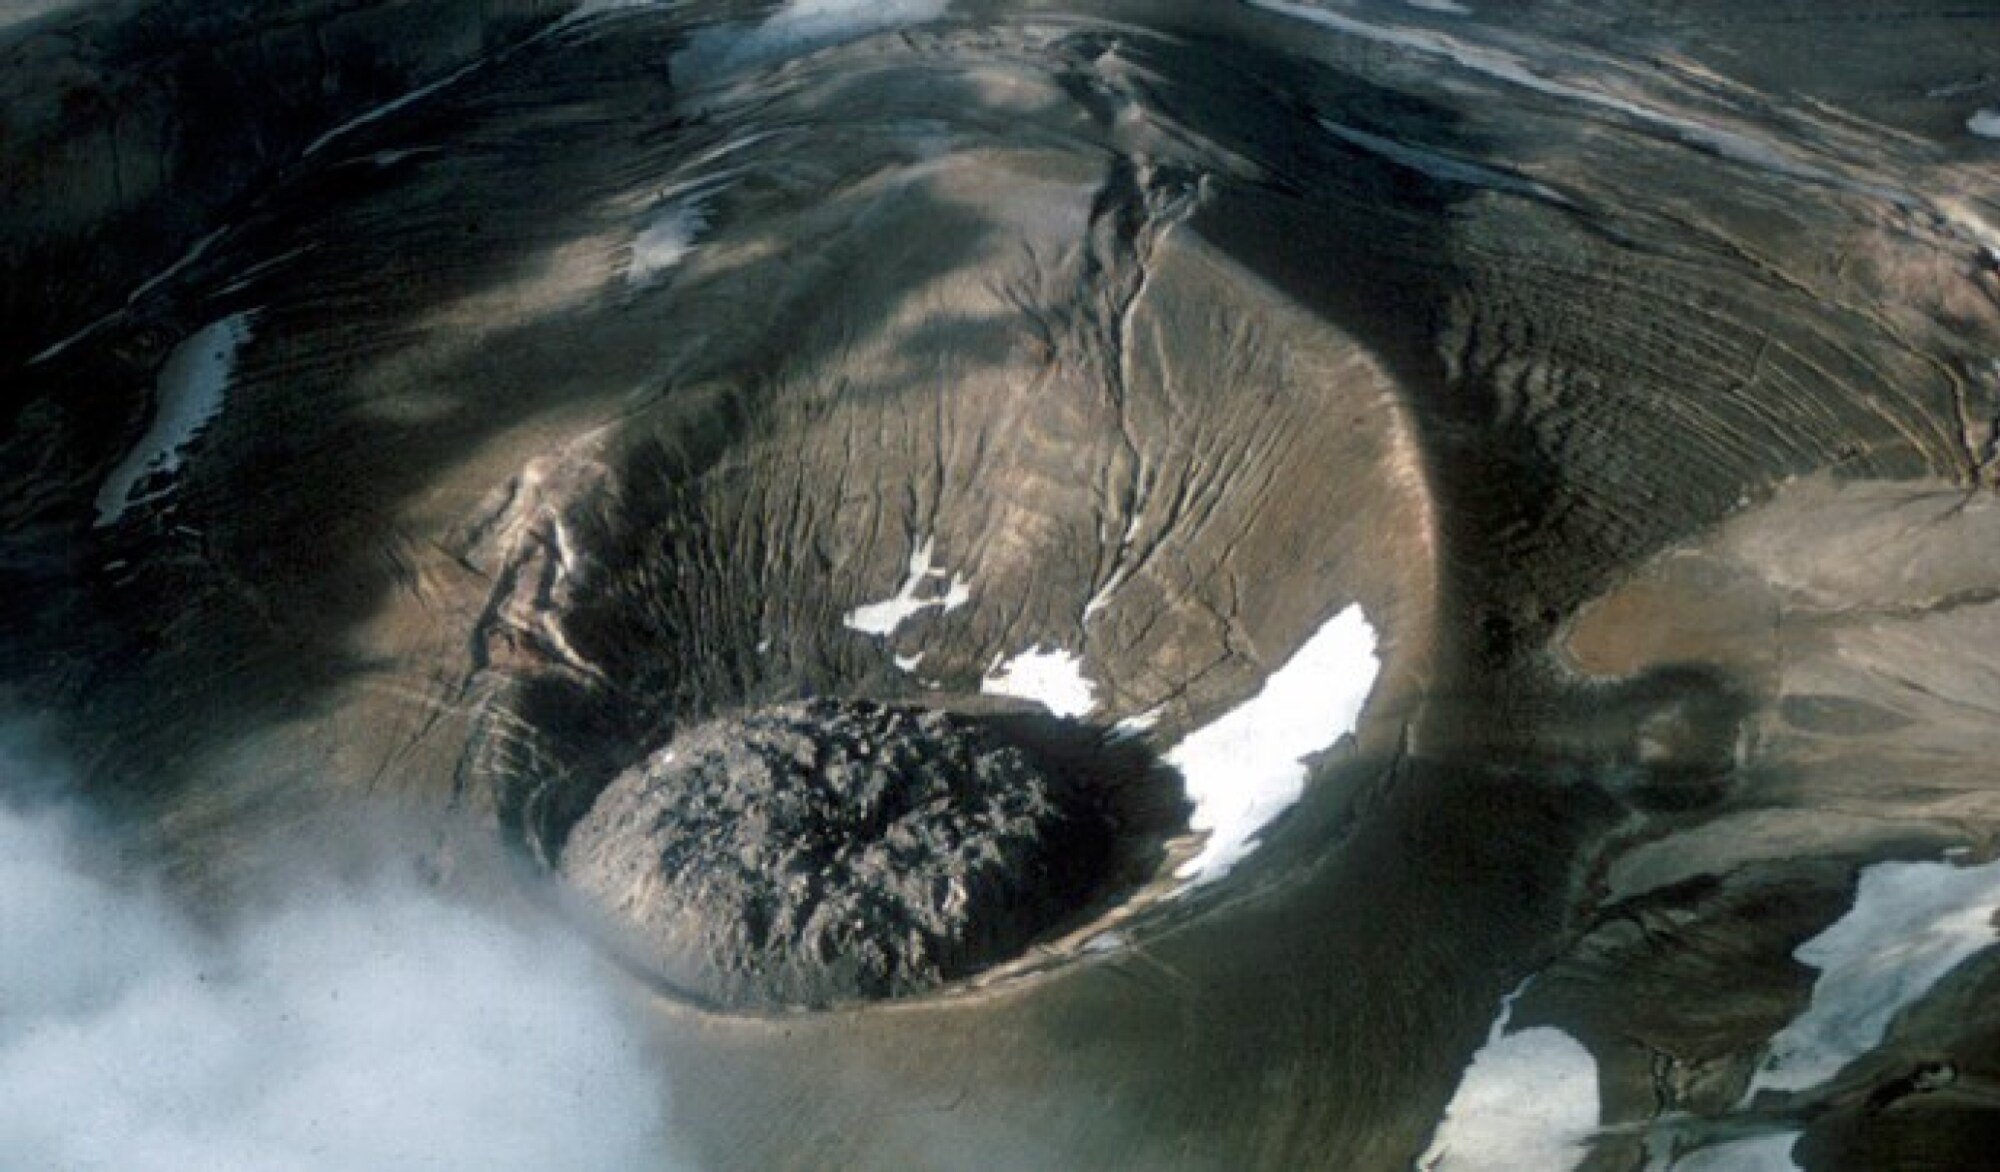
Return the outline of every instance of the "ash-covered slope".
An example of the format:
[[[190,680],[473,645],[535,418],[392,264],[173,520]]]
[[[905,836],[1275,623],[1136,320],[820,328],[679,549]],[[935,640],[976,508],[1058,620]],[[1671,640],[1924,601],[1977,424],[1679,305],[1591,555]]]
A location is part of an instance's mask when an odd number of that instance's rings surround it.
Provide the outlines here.
[[[636,967],[698,1000],[797,1004],[944,987],[902,1004],[766,1017],[706,1015],[664,991],[660,1041],[689,1060],[676,1109],[716,1167],[1611,1168],[1976,1166],[1995,1122],[1990,865],[1995,568],[1985,548],[2000,414],[2000,145],[1971,129],[1994,92],[1991,6],[1792,4],[1756,21],[1718,6],[1130,0],[1097,4],[601,5],[287,163],[206,250],[76,344],[40,362],[21,344],[5,440],[8,688],[63,717],[93,779],[206,884],[277,862],[233,855],[234,832],[388,794],[451,811],[599,896]],[[700,835],[729,884],[664,865],[702,781],[655,767],[683,736],[811,697],[1041,719],[1075,743],[1058,781],[1108,745],[1144,748],[1096,789],[1116,830],[1107,874],[1058,896],[1032,883],[1037,847],[996,872],[1006,906],[1036,909],[973,964],[841,984],[656,954],[680,935],[749,946],[760,866],[747,824]],[[1844,959],[1904,909],[1886,985]],[[7,296],[66,279],[38,259]]]

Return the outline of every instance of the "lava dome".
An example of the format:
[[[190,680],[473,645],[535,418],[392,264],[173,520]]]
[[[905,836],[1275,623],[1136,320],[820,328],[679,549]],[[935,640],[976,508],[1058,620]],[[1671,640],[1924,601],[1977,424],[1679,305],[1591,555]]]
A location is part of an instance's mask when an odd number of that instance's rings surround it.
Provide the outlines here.
[[[628,929],[642,960],[664,980],[697,998],[733,1007],[771,1008],[898,996],[927,990],[1010,957],[1068,917],[1101,886],[1112,851],[1111,826],[1079,786],[977,718],[920,708],[818,698],[695,724],[614,780],[570,834],[561,855],[564,878]]]

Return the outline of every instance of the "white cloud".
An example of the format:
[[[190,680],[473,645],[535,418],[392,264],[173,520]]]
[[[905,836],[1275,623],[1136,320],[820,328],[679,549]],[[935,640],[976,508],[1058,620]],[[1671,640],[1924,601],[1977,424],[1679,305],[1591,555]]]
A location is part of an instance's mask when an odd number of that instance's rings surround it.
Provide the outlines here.
[[[0,1167],[125,1172],[384,1172],[476,1168],[486,1172],[579,1168],[611,1171],[677,1168],[664,1135],[666,1099],[662,1075],[598,960],[560,929],[466,906],[399,874],[358,887],[325,878],[222,931],[205,931],[159,891],[110,869],[115,852],[62,807],[28,810],[6,798],[40,782],[48,767],[0,744]]]

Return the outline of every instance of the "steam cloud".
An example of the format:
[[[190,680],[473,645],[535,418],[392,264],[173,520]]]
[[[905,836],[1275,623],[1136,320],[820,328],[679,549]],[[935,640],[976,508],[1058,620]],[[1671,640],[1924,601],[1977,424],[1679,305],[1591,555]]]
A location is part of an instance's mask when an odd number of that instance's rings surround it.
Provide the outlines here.
[[[0,727],[0,1167],[12,1169],[257,1172],[413,1172],[419,1170],[669,1169],[663,1077],[599,964],[561,932],[454,903],[405,874],[357,885],[326,879],[221,932],[205,931],[154,888],[112,874],[109,846],[69,807],[17,800],[30,786],[47,790],[50,766],[22,751],[19,733]]]

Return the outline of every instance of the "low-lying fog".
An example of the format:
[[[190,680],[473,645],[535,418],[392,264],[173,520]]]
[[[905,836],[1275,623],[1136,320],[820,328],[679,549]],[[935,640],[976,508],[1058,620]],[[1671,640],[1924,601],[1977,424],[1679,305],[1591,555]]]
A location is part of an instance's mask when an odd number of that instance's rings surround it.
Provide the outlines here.
[[[310,864],[296,883],[214,928],[177,903],[115,837],[58,792],[60,768],[19,728],[0,733],[0,1061],[0,1168],[135,1172],[373,1169],[633,1169],[677,1167],[665,1138],[663,1073],[629,1020],[612,977],[587,949],[550,922],[469,906],[423,884],[409,867],[383,863],[365,882],[334,875],[356,869],[351,860]]]

